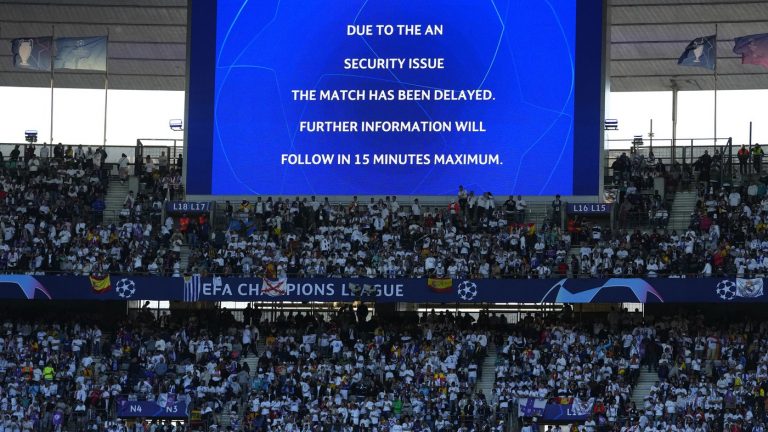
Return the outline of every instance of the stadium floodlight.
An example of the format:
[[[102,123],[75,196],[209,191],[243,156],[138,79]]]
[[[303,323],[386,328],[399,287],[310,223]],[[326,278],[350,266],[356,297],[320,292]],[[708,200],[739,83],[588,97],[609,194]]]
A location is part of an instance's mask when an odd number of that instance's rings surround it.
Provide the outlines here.
[[[38,133],[37,130],[25,130],[25,141],[29,143],[36,143],[37,141],[37,137]]]
[[[180,119],[173,119],[169,120],[169,126],[171,130],[176,131],[183,131],[183,121]]]
[[[605,119],[604,124],[604,128],[607,132],[608,130],[617,131],[618,129],[618,120],[616,119]]]

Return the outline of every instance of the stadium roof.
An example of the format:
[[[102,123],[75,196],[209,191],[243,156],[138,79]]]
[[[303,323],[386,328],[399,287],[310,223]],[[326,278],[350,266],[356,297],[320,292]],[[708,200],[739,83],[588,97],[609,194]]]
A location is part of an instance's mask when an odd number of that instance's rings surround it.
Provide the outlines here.
[[[11,86],[35,86],[46,87],[50,85],[50,73],[45,73],[13,70],[9,40],[18,37],[51,35],[53,25],[56,37],[102,36],[109,33],[108,64],[111,89],[185,90],[187,0],[0,0],[0,85]],[[55,87],[86,88],[104,88],[104,73],[77,71],[72,72],[55,71]]]
[[[110,35],[109,59],[110,88],[137,89],[184,90],[185,83],[187,0],[0,0],[0,86],[49,86],[49,74],[12,70],[9,39],[27,36],[49,35],[53,25],[57,36],[83,36]],[[667,91],[674,79],[682,89],[713,89],[712,73],[705,69],[677,66],[676,60],[687,44],[695,37],[713,34],[718,23],[719,89],[768,89],[768,71],[760,66],[744,65],[732,51],[733,37],[756,33],[768,33],[768,0],[610,0],[611,86],[613,91]],[[56,87],[103,88],[103,75],[99,73],[75,72],[56,72]]]
[[[733,53],[733,39],[739,36],[758,33],[768,33],[768,0],[610,0],[611,86],[612,91],[654,91],[669,90],[673,79],[677,82],[680,88],[689,90],[714,89],[714,80],[712,72],[703,68],[677,66],[677,60],[688,43],[696,37],[714,34],[716,23],[718,36],[718,89],[768,89],[768,70],[760,66],[742,65],[740,56]]]

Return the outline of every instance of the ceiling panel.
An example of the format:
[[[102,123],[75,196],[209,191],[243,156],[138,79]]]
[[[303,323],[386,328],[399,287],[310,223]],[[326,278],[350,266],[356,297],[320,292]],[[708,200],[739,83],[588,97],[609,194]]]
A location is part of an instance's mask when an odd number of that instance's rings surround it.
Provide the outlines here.
[[[50,35],[54,25],[56,36],[90,36],[110,34],[110,87],[125,89],[150,89],[183,90],[185,86],[187,0],[0,0],[0,85],[49,86],[48,74],[25,73],[11,70],[9,40],[17,37]],[[732,52],[733,38],[746,34],[768,33],[768,0],[607,0],[610,6],[610,84],[613,91],[656,91],[669,89],[671,80],[678,80],[682,89],[711,88],[711,74],[708,70],[677,66],[676,61],[688,42],[696,37],[713,34],[717,22],[719,65],[718,89],[768,88],[768,69],[740,64],[739,58]],[[104,85],[98,74],[57,73],[56,86],[100,88]]]
[[[50,74],[13,70],[11,63],[9,40],[18,37],[51,35],[69,37],[109,35],[109,59],[110,89],[185,90],[187,0],[0,0],[0,85],[35,86],[50,86]],[[76,88],[104,88],[103,73],[73,72],[57,72],[55,76],[55,87]]]
[[[718,43],[718,89],[749,89],[768,88],[768,69],[751,65],[742,65],[740,57],[732,51],[734,38],[749,34],[768,33],[768,0],[610,0],[610,87],[612,91],[657,91],[668,90],[673,80],[684,90],[714,89],[713,73],[707,69],[679,66],[677,60],[689,42],[697,37],[714,34],[717,27]]]
[[[19,2],[10,4],[3,2],[0,6],[0,16],[4,22],[17,23],[33,22],[38,23],[65,23],[114,24],[129,23],[145,25],[172,26],[186,26],[186,9],[174,7],[128,7],[112,5],[93,4],[89,5],[56,5],[44,6]]]
[[[759,21],[761,16],[765,15],[766,2],[759,2],[751,1],[738,3],[684,4],[674,1],[645,5],[614,5],[611,9],[611,21],[613,25],[637,24],[639,23],[650,26],[660,23],[734,23]]]

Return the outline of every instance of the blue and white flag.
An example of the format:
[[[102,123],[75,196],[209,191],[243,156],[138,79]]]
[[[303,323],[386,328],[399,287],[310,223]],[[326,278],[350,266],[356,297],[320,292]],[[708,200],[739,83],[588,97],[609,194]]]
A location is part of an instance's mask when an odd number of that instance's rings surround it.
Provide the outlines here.
[[[690,42],[678,60],[678,65],[701,67],[713,70],[715,69],[717,56],[716,51],[716,34],[711,36],[701,37],[697,38]]]
[[[188,302],[194,302],[199,300],[202,286],[200,274],[194,274],[191,276],[184,276],[183,301]]]
[[[26,38],[19,38],[11,40],[11,50],[13,57],[13,64],[14,68],[41,71],[51,71],[51,65],[52,43],[52,37],[30,37]]]
[[[735,296],[745,298],[756,298],[760,297],[764,295],[764,283],[762,278],[754,278],[750,279],[738,278],[736,280],[736,291]]]
[[[54,69],[60,69],[89,70],[106,71],[107,63],[107,47],[108,39],[104,36],[99,37],[71,38],[55,38],[56,55],[54,61]]]
[[[543,416],[547,403],[547,399],[539,398],[518,398],[518,417],[539,417]]]

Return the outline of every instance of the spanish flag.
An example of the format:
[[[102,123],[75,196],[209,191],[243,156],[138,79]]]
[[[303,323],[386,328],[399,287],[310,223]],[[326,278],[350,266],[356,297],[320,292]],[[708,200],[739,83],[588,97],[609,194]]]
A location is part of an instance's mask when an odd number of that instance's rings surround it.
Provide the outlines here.
[[[92,288],[94,292],[98,294],[102,294],[108,292],[111,288],[111,283],[109,275],[92,275],[89,277]]]
[[[427,281],[430,290],[436,293],[447,293],[452,291],[452,279],[445,277],[442,278],[438,277],[430,277]]]

